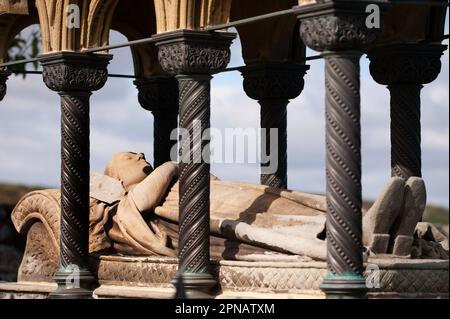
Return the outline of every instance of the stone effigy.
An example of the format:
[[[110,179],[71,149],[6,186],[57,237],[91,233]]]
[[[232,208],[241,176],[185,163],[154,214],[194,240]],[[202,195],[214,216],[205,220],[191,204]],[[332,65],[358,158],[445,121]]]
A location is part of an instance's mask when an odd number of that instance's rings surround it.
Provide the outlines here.
[[[325,200],[323,196],[274,189],[266,186],[222,181],[212,175],[211,180],[211,254],[214,259],[237,260],[246,261],[295,257],[297,261],[326,261],[326,243],[324,234],[325,216]],[[176,257],[178,249],[178,167],[174,162],[168,162],[154,170],[142,154],[120,153],[113,158],[105,170],[105,175],[91,174],[90,231],[90,252],[99,255],[146,256]],[[434,225],[420,222],[425,206],[425,187],[421,178],[412,178],[406,182],[400,178],[393,178],[380,197],[363,217],[364,243],[368,255],[384,257],[388,254],[393,257],[416,258],[448,259],[448,234]],[[59,252],[59,190],[47,190],[28,194],[17,205],[12,215],[13,222],[18,231],[27,235],[27,245],[18,276],[20,281],[49,281],[57,268]]]

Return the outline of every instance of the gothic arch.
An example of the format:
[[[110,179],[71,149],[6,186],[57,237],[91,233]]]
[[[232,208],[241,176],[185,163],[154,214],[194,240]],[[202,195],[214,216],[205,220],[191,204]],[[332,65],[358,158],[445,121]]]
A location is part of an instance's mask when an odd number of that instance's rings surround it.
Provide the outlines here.
[[[116,31],[124,35],[130,41],[137,40],[150,37],[156,33],[156,15],[154,5],[152,1],[142,0],[134,0],[133,6],[129,6],[129,0],[119,0],[114,14],[112,19],[111,28]],[[159,66],[157,55],[157,49],[153,43],[147,43],[130,47],[132,54],[134,66],[134,72],[137,77],[143,77],[147,78],[152,76],[165,74]]]
[[[42,34],[43,48],[44,53],[64,51],[82,51],[83,49],[101,46],[107,44],[112,17],[118,0],[58,0],[52,1],[40,0],[36,0],[36,6],[38,11]],[[67,28],[67,9],[69,5],[78,5],[80,9],[80,28]]]
[[[293,14],[240,26],[236,26],[241,40],[243,57],[246,64],[251,64],[259,62],[303,62],[305,57],[305,47],[301,41],[299,35],[299,27],[297,19]],[[233,21],[273,12],[289,9],[297,4],[297,0],[249,0],[245,1],[233,1],[230,14],[230,20]]]
[[[154,0],[156,13],[157,29],[157,33],[161,33],[181,29],[200,29],[203,27],[228,22],[232,0]]]
[[[0,13],[0,22],[0,63],[5,62],[8,50],[11,43],[17,34],[29,26],[39,23],[37,12],[33,6],[29,6],[29,1],[23,1],[15,2],[15,7],[13,2],[0,2]]]

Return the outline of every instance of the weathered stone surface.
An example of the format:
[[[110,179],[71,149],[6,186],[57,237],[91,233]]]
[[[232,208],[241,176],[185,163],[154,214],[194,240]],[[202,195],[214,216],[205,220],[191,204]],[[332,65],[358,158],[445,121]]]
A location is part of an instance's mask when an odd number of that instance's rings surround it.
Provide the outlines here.
[[[406,256],[410,254],[413,243],[413,235],[417,224],[422,218],[426,205],[426,190],[424,180],[418,177],[410,177],[406,183],[405,192],[405,197],[403,211],[400,213],[399,218],[393,228],[392,234],[392,238],[394,241],[392,249],[392,254],[399,256]]]
[[[125,191],[121,183],[117,180],[108,176],[94,172],[90,172],[90,196],[96,199],[106,203],[111,204],[119,200],[121,196],[125,195]]]
[[[364,244],[370,248],[374,253],[379,254],[387,253],[390,237],[389,233],[402,208],[405,189],[405,183],[403,179],[399,178],[392,178],[388,183],[378,199],[364,216],[363,221],[363,238]]]

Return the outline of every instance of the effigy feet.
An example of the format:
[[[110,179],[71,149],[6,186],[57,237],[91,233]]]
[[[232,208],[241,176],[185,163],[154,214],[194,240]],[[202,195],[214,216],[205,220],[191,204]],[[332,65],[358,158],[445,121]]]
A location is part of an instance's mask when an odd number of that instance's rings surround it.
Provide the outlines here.
[[[436,259],[448,259],[448,235],[441,231],[435,226],[431,224],[421,222],[426,206],[426,191],[425,184],[422,178],[416,177],[412,177],[407,180],[397,177],[393,177],[388,183],[383,191],[377,200],[363,217],[363,237],[364,245],[369,248],[374,255],[383,255],[388,254],[400,257],[425,258]]]

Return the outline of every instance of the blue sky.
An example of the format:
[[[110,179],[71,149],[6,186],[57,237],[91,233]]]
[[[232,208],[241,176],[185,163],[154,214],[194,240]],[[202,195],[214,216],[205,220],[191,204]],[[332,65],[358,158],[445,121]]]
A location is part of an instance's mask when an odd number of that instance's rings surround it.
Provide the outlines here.
[[[38,75],[30,75],[24,80],[20,77],[11,77],[8,83],[8,95],[0,104],[0,181],[59,187],[59,99],[57,94],[47,89]],[[111,78],[103,89],[95,93],[91,100],[91,168],[101,172],[114,153],[122,151],[144,152],[152,162],[153,120],[151,114],[140,107],[137,100],[137,92],[131,80]],[[308,192],[325,193],[324,168],[325,164],[324,77],[324,65],[322,60],[310,61],[311,68],[305,78],[305,88],[301,96],[288,106],[288,162],[289,188]],[[443,65],[441,74],[437,80],[422,90],[422,124],[423,174],[427,184],[429,203],[449,207],[449,57],[447,51],[442,59]],[[368,69],[368,61],[364,56],[361,61],[363,191],[365,199],[374,199],[382,190],[390,175],[389,108],[389,97],[388,90],[371,79]],[[242,78],[238,71],[216,75],[212,83],[212,126],[221,129],[232,127],[259,127],[259,104],[248,98],[242,90]],[[212,164],[212,173],[223,179],[258,183],[259,179],[259,168],[257,164]],[[113,50],[114,58],[109,68],[110,73],[133,74],[129,48]],[[238,39],[233,45],[231,66],[243,66]],[[124,42],[124,38],[115,32],[111,34],[111,43]],[[316,54],[309,50],[308,55]]]

